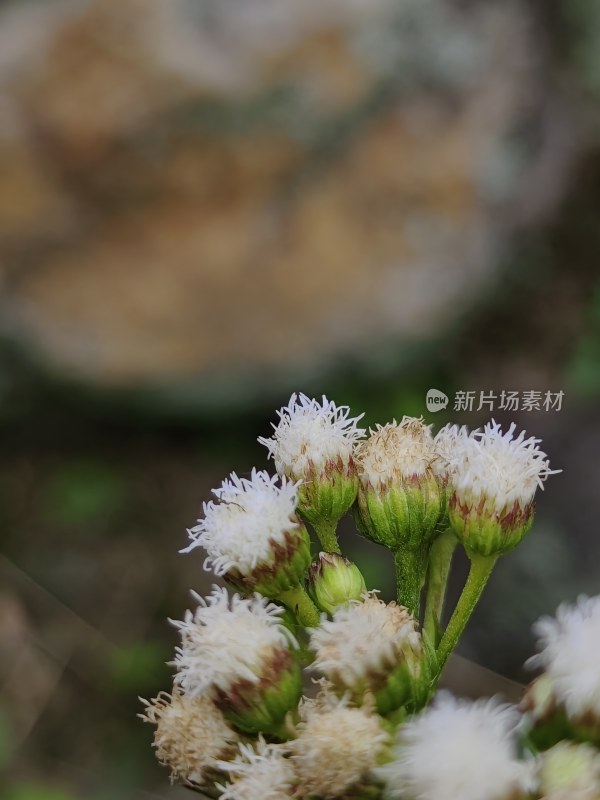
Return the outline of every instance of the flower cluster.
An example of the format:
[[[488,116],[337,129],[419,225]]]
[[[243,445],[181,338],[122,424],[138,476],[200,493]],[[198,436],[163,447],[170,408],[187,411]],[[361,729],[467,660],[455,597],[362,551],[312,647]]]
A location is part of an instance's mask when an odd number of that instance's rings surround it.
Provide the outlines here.
[[[470,703],[435,691],[443,666],[456,645],[497,559],[520,542],[533,522],[535,492],[553,472],[536,439],[510,428],[504,433],[493,420],[479,432],[448,425],[435,434],[423,419],[407,417],[365,430],[348,407],[295,394],[280,411],[271,438],[261,437],[278,474],[253,469],[248,478],[232,473],[203,505],[202,516],[189,531],[190,544],[181,552],[205,551],[204,565],[230,587],[216,586],[206,599],[193,594],[197,606],[173,623],[181,639],[175,651],[173,689],[146,703],[142,718],[155,726],[156,757],[171,769],[171,778],[223,800],[320,800],[400,797],[409,800],[517,800],[528,797],[576,797],[582,787],[599,800],[600,681],[596,643],[600,635],[600,599],[584,600],[537,624],[541,650],[533,661],[545,670],[528,691],[521,712],[493,701]],[[368,587],[359,568],[342,555],[337,536],[338,522],[350,511],[360,534],[390,550],[396,568],[397,598],[389,603]],[[453,553],[460,543],[471,562],[471,572],[453,612],[444,626],[445,591]],[[523,759],[523,737],[542,754]],[[311,555],[311,530],[321,551]]]

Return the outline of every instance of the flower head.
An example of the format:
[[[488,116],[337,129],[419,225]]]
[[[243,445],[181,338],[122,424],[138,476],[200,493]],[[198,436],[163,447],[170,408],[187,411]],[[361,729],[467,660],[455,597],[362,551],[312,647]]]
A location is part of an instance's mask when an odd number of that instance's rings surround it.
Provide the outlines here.
[[[278,473],[294,480],[312,479],[331,465],[340,462],[346,469],[351,465],[354,445],[366,432],[357,425],[363,415],[350,418],[350,409],[346,406],[337,406],[324,395],[321,403],[303,394],[293,393],[288,404],[277,412],[280,419],[278,425],[273,425],[274,433],[272,438],[260,437],[258,441],[267,447],[269,454],[273,459]]]
[[[297,583],[310,562],[307,532],[296,516],[298,486],[284,478],[272,477],[266,472],[253,469],[250,478],[240,478],[234,473],[213,491],[219,502],[209,501],[203,505],[204,516],[189,532],[192,543],[182,552],[188,552],[200,545],[207,550],[205,568],[212,568],[217,575],[227,577],[231,582],[247,591],[258,590],[270,596]]]
[[[545,800],[600,800],[600,752],[590,745],[565,741],[559,743],[543,754],[539,762],[538,773],[539,791]]]
[[[257,595],[251,598],[242,598],[236,593],[230,598],[226,589],[215,587],[208,600],[197,597],[200,604],[194,613],[187,611],[183,621],[173,623],[180,631],[182,643],[176,650],[175,666],[177,670],[175,682],[190,698],[208,692],[228,718],[244,729],[252,730],[260,717],[261,725],[268,726],[282,720],[289,709],[296,706],[300,695],[300,671],[292,650],[297,644],[293,636],[281,621],[282,608]]]
[[[514,422],[505,434],[493,419],[482,431],[474,431],[469,437],[457,432],[456,445],[448,455],[452,489],[449,504],[450,521],[456,534],[468,550],[485,555],[505,552],[518,544],[531,526],[533,519],[533,502],[537,487],[542,488],[548,476],[561,470],[551,470],[546,454],[537,447],[541,440],[531,437],[526,439],[524,430],[516,438]]]
[[[325,549],[333,549],[334,539],[326,539],[325,528],[331,530],[348,510],[356,498],[358,484],[353,456],[354,445],[365,433],[357,424],[362,417],[349,417],[350,409],[346,406],[337,406],[323,395],[321,403],[302,394],[298,395],[294,393],[291,397],[288,406],[281,409],[278,413],[280,419],[271,438],[260,437],[258,441],[266,446],[279,474],[300,482],[298,493],[299,500],[298,507],[304,518],[313,524]]]
[[[219,763],[220,768],[231,776],[232,780],[222,788],[221,800],[282,800],[291,798],[296,780],[292,763],[287,757],[287,747],[279,744],[267,744],[260,735],[255,748],[248,744],[239,744],[239,754],[231,761]]]
[[[430,428],[421,419],[404,416],[400,423],[393,422],[372,430],[370,437],[357,446],[355,455],[359,478],[359,487],[357,499],[357,522],[359,529],[366,537],[395,551],[400,549],[423,552],[424,544],[428,546],[437,534],[437,526],[445,505],[445,492],[432,467],[436,457]]]
[[[301,710],[302,720],[297,727],[298,737],[289,744],[297,773],[301,778],[301,788],[304,793],[324,798],[337,797],[365,779],[377,765],[388,741],[388,733],[383,729],[380,717],[365,708],[352,708],[345,699],[340,700],[330,695],[322,695],[315,701],[306,701]]]
[[[228,724],[222,714],[207,696],[188,697],[175,688],[172,695],[162,692],[151,701],[141,700],[146,706],[145,712],[139,715],[144,721],[156,725],[154,744],[158,761],[171,768],[171,781],[177,779],[189,784],[202,785],[207,778],[207,773],[216,769],[216,761],[232,755],[235,750],[239,737]]]
[[[386,780],[389,796],[417,798],[424,800],[508,800],[524,796],[524,784],[529,776],[523,764],[517,761],[513,733],[519,717],[513,708],[500,705],[493,700],[472,703],[457,700],[450,695],[442,692],[428,709],[412,720],[400,727],[393,760],[378,771],[379,775]]]
[[[351,601],[349,605],[335,611],[332,620],[323,620],[320,627],[311,631],[311,647],[317,655],[313,666],[328,678],[340,693],[356,691],[360,686],[360,693],[364,692],[365,686],[375,694],[378,709],[383,713],[398,707],[410,697],[412,686],[419,683],[423,667],[423,648],[420,636],[416,629],[416,621],[405,608],[394,603],[386,604],[373,594],[365,596],[363,602]]]
[[[543,617],[534,626],[540,648],[540,653],[529,660],[532,665],[543,667],[552,684],[553,694],[566,710],[569,716],[575,719],[591,716],[600,726],[600,596],[590,598],[581,596],[575,605],[563,604],[558,608],[555,618]]]

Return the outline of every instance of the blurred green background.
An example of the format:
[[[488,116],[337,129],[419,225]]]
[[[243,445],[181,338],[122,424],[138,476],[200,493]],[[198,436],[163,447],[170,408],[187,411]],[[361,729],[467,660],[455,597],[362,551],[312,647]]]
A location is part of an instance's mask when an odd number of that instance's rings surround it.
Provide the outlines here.
[[[269,466],[257,442],[293,390],[328,396],[374,423],[413,413],[438,426],[451,419],[476,428],[491,416],[487,411],[452,412],[456,391],[565,391],[562,409],[493,413],[541,438],[553,466],[564,469],[539,497],[535,530],[519,549],[501,560],[460,648],[462,654],[517,681],[527,680],[522,661],[533,652],[530,623],[565,599],[600,591],[598,452],[600,448],[600,119],[600,15],[594,3],[481,0],[318,0],[206,0],[91,2],[3,0],[0,7],[0,762],[2,800],[51,800],[185,797],[153,760],[150,728],[138,721],[139,700],[168,687],[175,634],[166,617],[181,618],[193,589],[204,593],[212,584],[199,553],[177,554],[210,492],[229,472]],[[368,584],[393,597],[391,564],[385,554],[357,536],[346,520],[343,534],[346,553],[362,565]],[[428,413],[424,397],[433,387],[452,398],[446,412]],[[458,558],[450,597],[459,592],[466,565]]]

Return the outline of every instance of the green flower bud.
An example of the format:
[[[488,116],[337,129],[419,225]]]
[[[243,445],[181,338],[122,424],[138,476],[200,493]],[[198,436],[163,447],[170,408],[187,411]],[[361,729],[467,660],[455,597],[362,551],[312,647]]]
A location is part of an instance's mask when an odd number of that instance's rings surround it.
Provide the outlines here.
[[[350,600],[360,600],[366,591],[366,586],[362,574],[357,566],[344,557],[336,553],[329,553],[321,552],[318,558],[311,566],[309,570],[309,593],[320,610],[333,614],[338,607],[347,605]]]

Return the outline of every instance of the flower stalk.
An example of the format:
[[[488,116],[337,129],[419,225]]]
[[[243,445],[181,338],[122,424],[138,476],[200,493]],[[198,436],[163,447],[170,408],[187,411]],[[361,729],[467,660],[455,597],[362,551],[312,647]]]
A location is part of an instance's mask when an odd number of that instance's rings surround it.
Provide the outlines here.
[[[441,641],[442,633],[442,621],[447,587],[453,556],[458,542],[452,530],[448,529],[434,541],[429,556],[427,588],[424,622],[424,633],[436,649]]]

